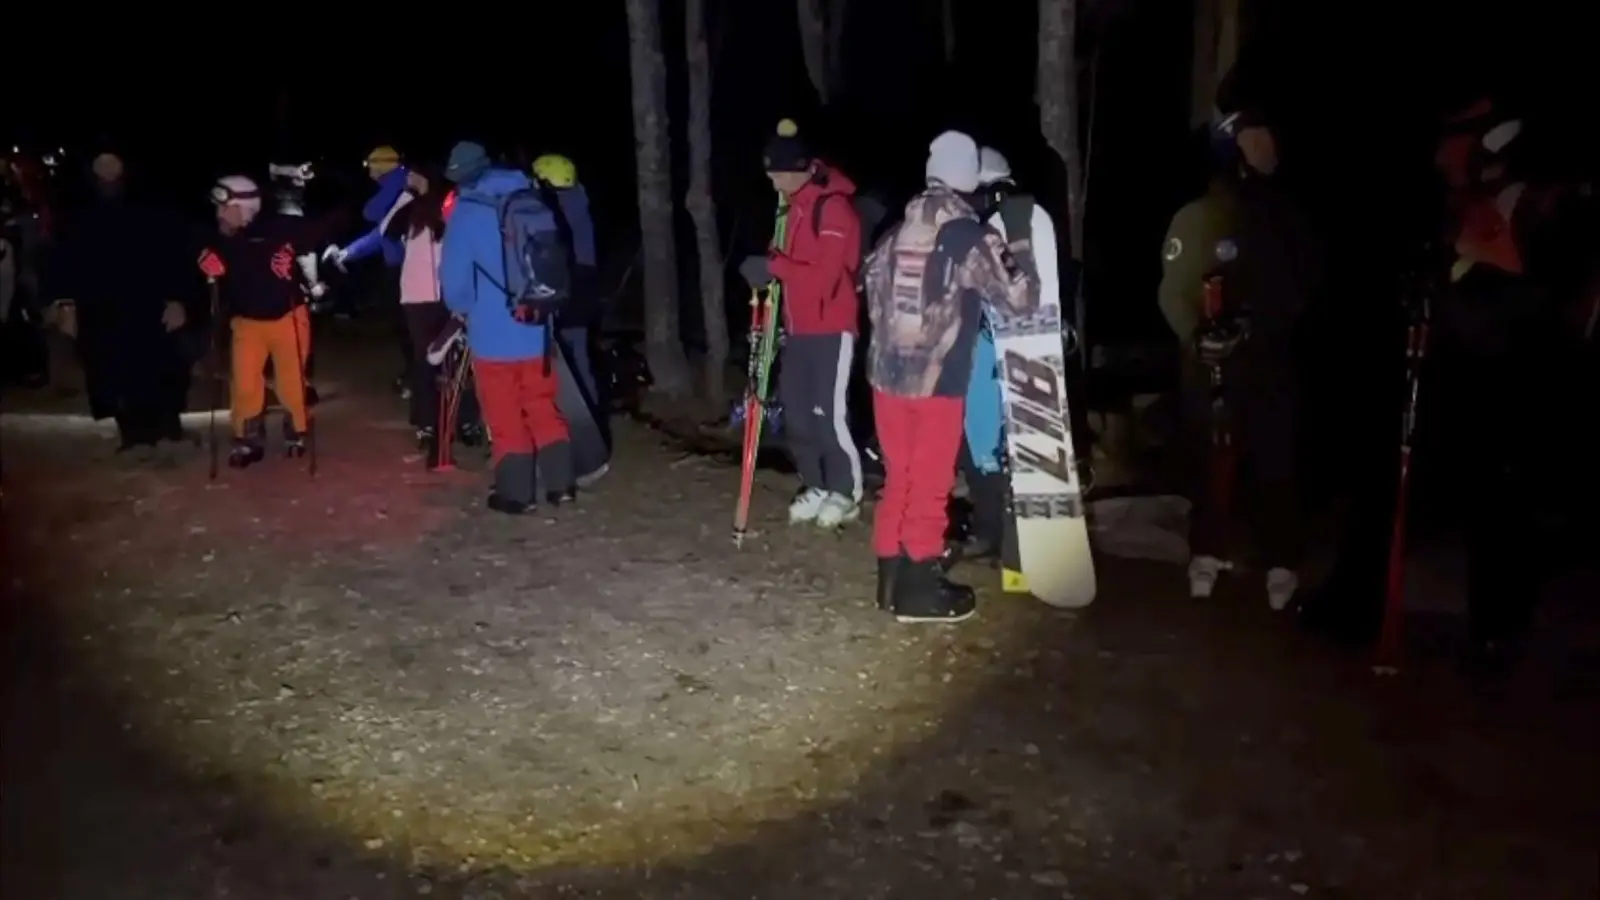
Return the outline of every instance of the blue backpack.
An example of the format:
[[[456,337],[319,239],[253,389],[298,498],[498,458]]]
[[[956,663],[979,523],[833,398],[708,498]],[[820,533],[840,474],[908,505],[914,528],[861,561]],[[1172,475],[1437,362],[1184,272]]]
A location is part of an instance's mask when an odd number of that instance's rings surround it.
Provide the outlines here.
[[[503,198],[498,206],[506,289],[513,318],[529,324],[551,324],[565,309],[572,298],[572,277],[569,249],[558,220],[536,186],[515,191]]]

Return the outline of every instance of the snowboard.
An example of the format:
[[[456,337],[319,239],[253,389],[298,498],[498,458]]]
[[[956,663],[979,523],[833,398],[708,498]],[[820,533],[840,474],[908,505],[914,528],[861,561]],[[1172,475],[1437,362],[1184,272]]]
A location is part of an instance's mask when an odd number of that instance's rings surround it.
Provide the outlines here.
[[[547,358],[558,383],[557,405],[567,421],[576,477],[580,487],[587,487],[609,471],[611,449],[599,424],[598,413],[587,400],[581,385],[576,379],[565,351],[557,341],[550,341],[548,345],[552,351]],[[431,365],[442,365],[453,359],[452,375],[471,363],[471,354],[466,349],[464,324],[458,319],[453,319],[430,344],[426,358]],[[452,392],[466,389],[467,382],[465,378],[451,377],[446,382],[454,385]],[[447,394],[443,399],[444,408],[455,409],[460,399]],[[454,428],[448,426],[444,433],[451,433]]]
[[[992,322],[1001,387],[1011,505],[1002,545],[1002,588],[1009,593],[1030,593],[1052,607],[1079,608],[1089,605],[1096,597],[1096,581],[1078,469],[1070,427],[1060,302],[1058,298],[1043,298],[1039,311],[1031,317]]]

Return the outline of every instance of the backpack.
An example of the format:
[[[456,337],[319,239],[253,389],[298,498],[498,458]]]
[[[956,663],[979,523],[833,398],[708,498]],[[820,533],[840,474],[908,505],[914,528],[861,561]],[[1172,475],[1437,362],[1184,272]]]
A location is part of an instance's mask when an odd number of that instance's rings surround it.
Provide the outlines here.
[[[504,285],[513,317],[524,323],[550,323],[563,312],[572,298],[572,274],[570,250],[555,215],[535,185],[515,191],[503,198],[498,206],[505,279]]]

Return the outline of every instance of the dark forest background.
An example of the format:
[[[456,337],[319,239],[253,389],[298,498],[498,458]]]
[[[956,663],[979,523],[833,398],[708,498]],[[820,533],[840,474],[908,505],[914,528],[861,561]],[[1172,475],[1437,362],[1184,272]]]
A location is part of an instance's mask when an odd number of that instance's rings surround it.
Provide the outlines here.
[[[269,159],[315,157],[342,174],[347,195],[363,194],[358,162],[377,143],[392,143],[413,158],[438,159],[457,138],[480,138],[509,156],[557,151],[572,156],[597,204],[608,272],[619,276],[639,249],[627,22],[624,0],[539,5],[526,18],[476,9],[460,21],[396,15],[360,23],[330,15],[327,25],[308,28],[261,13],[216,49],[173,31],[168,39],[139,22],[137,41],[25,39],[64,33],[57,23],[32,22],[11,35],[12,77],[0,127],[14,143],[68,148],[63,180],[77,179],[96,143],[115,142],[147,189],[202,213],[208,181],[230,171],[262,172]],[[1544,165],[1577,170],[1596,162],[1588,30],[1581,4],[1336,3],[1245,1],[1240,75],[1280,128],[1288,176],[1354,273],[1362,257],[1402,243],[1428,191],[1427,148],[1441,111],[1490,89],[1525,110]],[[714,190],[724,253],[734,259],[760,248],[770,231],[773,198],[760,170],[760,147],[779,118],[787,115],[857,182],[898,202],[920,183],[925,144],[939,130],[958,127],[1006,152],[1023,180],[1064,223],[1065,174],[1040,137],[1035,58],[1040,9],[1062,0],[950,0],[952,58],[947,62],[941,3],[930,0],[851,0],[840,34],[841,88],[824,107],[806,74],[795,4],[787,0],[706,0],[713,83]],[[1164,330],[1154,304],[1160,237],[1173,210],[1200,190],[1207,169],[1202,143],[1193,136],[1190,95],[1194,8],[1183,0],[1077,0],[1079,112],[1088,163],[1087,244],[1089,331],[1096,344],[1159,338]],[[668,77],[682,304],[691,343],[697,342],[694,243],[684,211],[684,0],[662,0],[659,7]],[[325,199],[340,200],[335,180],[319,186]],[[729,306],[736,316],[744,300],[730,283]],[[1353,277],[1350,309],[1365,302]]]

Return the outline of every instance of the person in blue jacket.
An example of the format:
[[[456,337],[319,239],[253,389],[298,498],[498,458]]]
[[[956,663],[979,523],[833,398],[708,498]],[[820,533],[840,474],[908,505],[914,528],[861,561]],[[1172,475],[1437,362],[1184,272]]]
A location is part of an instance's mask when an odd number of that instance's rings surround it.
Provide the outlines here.
[[[481,144],[461,141],[449,153],[444,177],[458,185],[458,196],[441,248],[439,278],[444,304],[465,322],[477,393],[484,422],[492,436],[493,491],[488,501],[489,509],[508,514],[526,513],[536,507],[536,483],[543,482],[547,502],[558,504],[575,499],[573,462],[568,425],[557,404],[558,376],[547,360],[549,324],[524,321],[515,314],[517,305],[512,286],[515,274],[505,249],[504,228],[556,231],[556,221],[547,209],[540,222],[510,222],[508,200],[535,187],[528,176],[519,171],[495,167]]]

